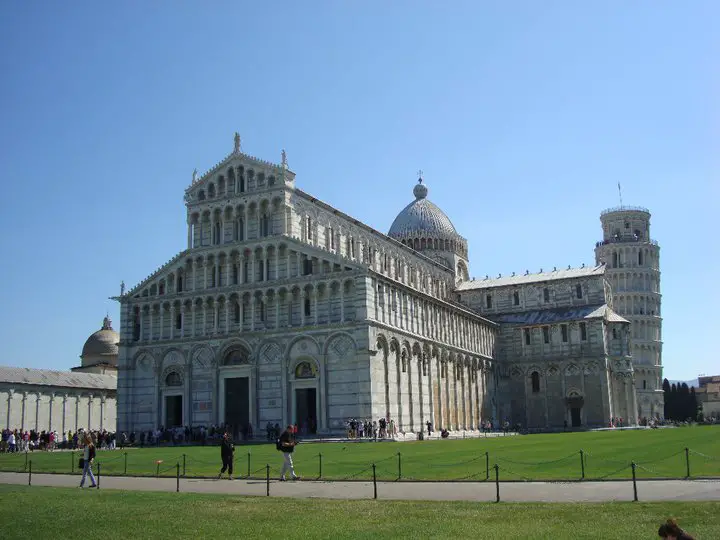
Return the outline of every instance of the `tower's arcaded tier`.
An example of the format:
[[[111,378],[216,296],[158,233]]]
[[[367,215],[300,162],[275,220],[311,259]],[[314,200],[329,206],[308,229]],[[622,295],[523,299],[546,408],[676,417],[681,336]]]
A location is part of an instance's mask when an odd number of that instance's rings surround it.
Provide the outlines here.
[[[638,399],[638,415],[640,419],[663,416],[661,305],[659,255],[660,249],[658,243],[650,237],[650,213],[646,208],[623,206],[602,211],[600,218],[603,230],[603,239],[595,244],[596,263],[606,263],[606,277],[612,288],[613,309],[632,323],[632,353]]]

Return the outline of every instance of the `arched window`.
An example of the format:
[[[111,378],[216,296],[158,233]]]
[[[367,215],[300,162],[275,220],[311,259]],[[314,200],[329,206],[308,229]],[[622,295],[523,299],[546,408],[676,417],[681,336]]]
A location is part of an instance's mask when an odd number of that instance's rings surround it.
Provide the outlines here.
[[[614,252],[612,255],[612,266],[613,268],[617,268],[618,266],[618,256],[617,252]]]
[[[538,371],[534,371],[531,375],[532,392],[537,394],[540,390],[540,379]]]
[[[236,324],[240,324],[240,306],[238,302],[234,302],[234,320]]]
[[[216,222],[214,225],[213,238],[213,243],[216,245],[221,243],[221,226],[220,222]]]
[[[641,249],[639,252],[638,250],[638,265],[641,266],[643,265],[643,253]]]
[[[177,283],[177,292],[183,292],[183,280],[182,276],[178,276]]]
[[[305,316],[310,316],[311,314],[311,306],[310,299],[308,298],[306,298],[304,302],[304,310]]]
[[[513,296],[513,303],[516,307],[517,306],[520,304],[519,293],[518,291],[514,291]]]
[[[167,375],[165,382],[166,386],[182,386],[183,382],[178,372],[173,371]]]

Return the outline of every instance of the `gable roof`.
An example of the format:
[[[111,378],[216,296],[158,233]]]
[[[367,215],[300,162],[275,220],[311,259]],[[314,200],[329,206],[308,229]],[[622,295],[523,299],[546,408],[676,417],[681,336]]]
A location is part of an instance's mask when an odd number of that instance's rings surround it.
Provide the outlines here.
[[[43,386],[52,386],[68,388],[107,390],[117,390],[117,380],[116,376],[90,373],[82,373],[18,367],[0,366],[0,383],[4,383]]]
[[[548,324],[589,319],[604,319],[610,322],[629,322],[610,309],[606,304],[601,305],[597,305],[541,310],[537,310],[499,315],[489,317],[495,322],[507,324],[532,325]]]
[[[602,264],[594,267],[574,268],[563,270],[555,270],[548,272],[510,276],[496,278],[476,279],[462,283],[455,288],[457,292],[498,287],[523,285],[527,284],[591,276],[597,276],[604,275],[606,265]]]

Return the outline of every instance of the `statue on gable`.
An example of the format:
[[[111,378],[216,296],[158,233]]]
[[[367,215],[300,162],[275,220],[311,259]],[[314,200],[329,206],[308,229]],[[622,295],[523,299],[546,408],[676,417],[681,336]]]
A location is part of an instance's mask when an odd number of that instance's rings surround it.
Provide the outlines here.
[[[287,155],[285,150],[283,149],[281,153],[281,163],[283,167],[287,167]]]
[[[120,296],[123,296],[125,291],[125,286],[124,281],[121,281],[120,288]]]
[[[234,137],[234,151],[235,153],[239,153],[241,148],[241,140],[240,136],[238,132],[235,132]]]
[[[194,169],[192,175],[192,182],[195,183],[197,179],[197,173],[198,173],[197,169]]]

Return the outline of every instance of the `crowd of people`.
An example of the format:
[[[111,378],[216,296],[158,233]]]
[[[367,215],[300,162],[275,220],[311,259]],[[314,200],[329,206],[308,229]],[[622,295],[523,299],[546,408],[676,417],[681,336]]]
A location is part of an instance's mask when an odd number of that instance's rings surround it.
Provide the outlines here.
[[[82,429],[76,431],[60,432],[54,431],[16,430],[3,429],[0,444],[0,453],[66,450],[74,450],[81,447],[86,433],[90,435],[97,446],[102,449],[115,449],[117,445],[116,434],[105,430],[99,430],[87,432]]]

